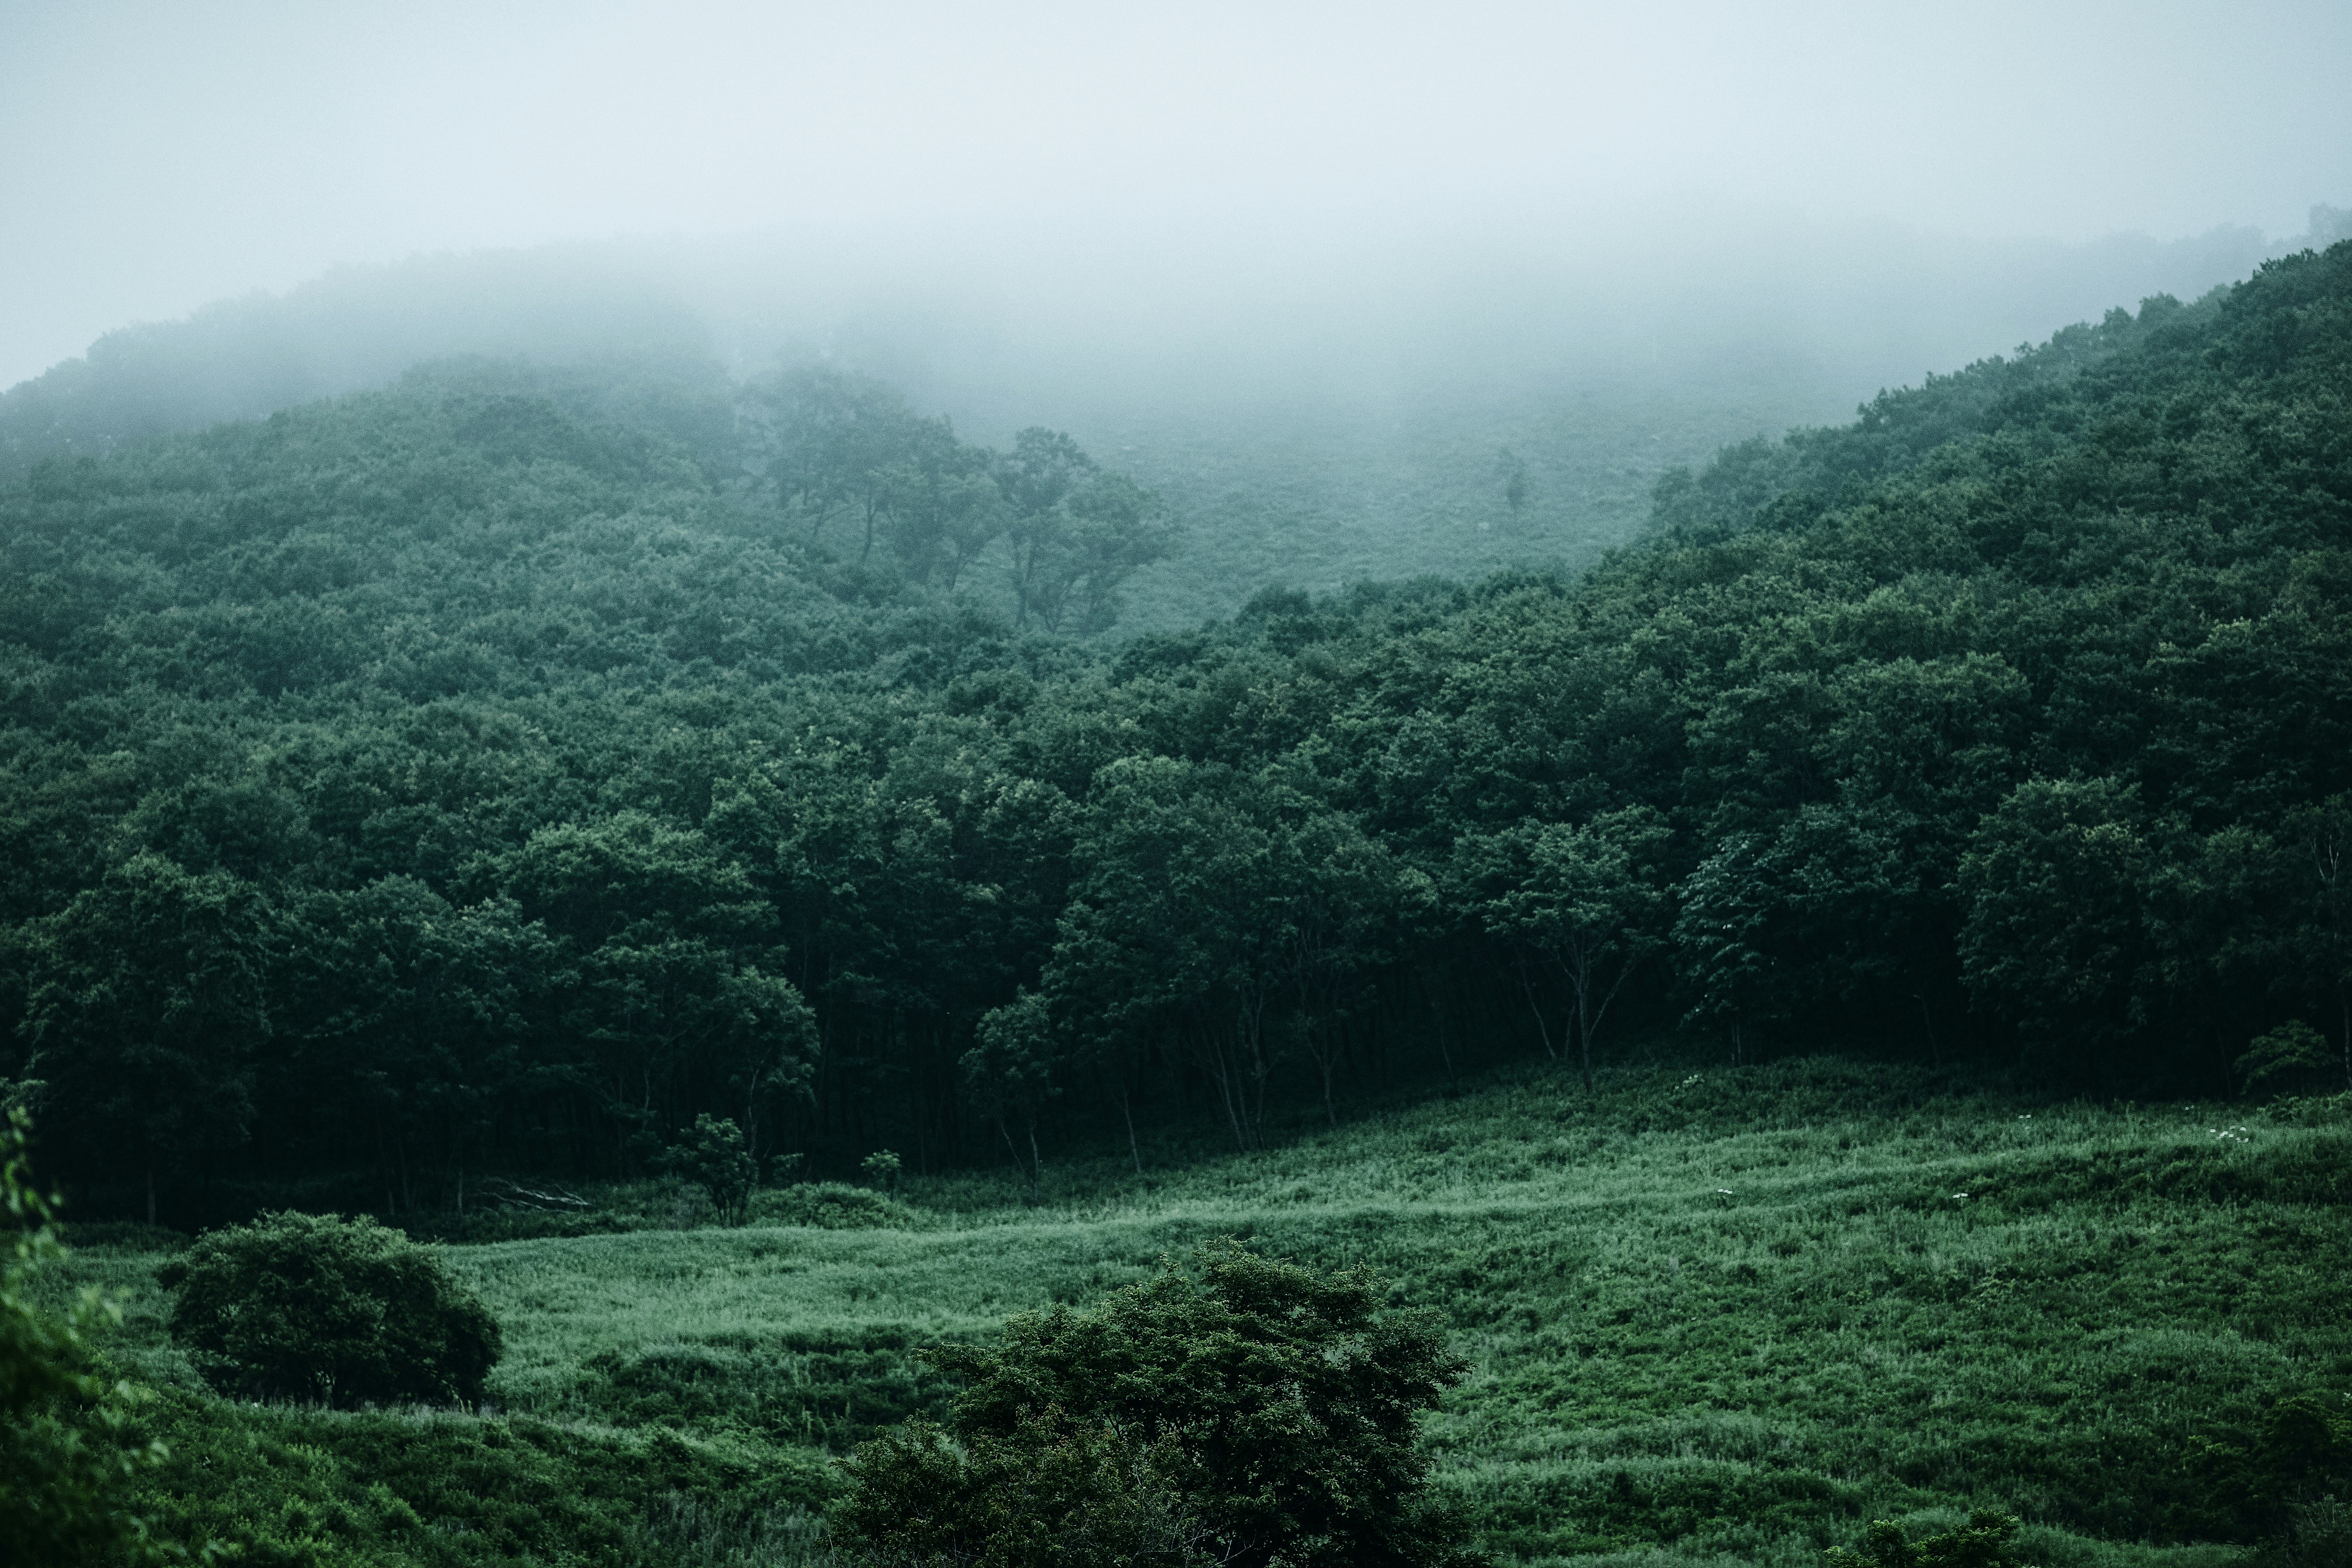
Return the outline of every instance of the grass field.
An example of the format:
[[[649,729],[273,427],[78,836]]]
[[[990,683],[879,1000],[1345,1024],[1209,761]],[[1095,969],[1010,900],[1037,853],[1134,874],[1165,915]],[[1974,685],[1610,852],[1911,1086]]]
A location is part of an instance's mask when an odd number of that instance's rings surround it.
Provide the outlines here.
[[[914,1352],[929,1341],[988,1334],[1013,1310],[1096,1297],[1203,1239],[1231,1234],[1305,1262],[1374,1264],[1406,1304],[1441,1311],[1474,1370],[1429,1427],[1443,1485],[1465,1501],[1502,1558],[1811,1563],[1884,1515],[1929,1525],[1985,1503],[2024,1515],[2029,1559],[2045,1565],[2231,1562],[2206,1446],[2242,1438],[2280,1395],[2352,1391],[2352,1320],[2340,1299],[2352,1253],[2352,1120],[2342,1099],[2268,1111],[2217,1105],[2052,1102],[1959,1076],[1817,1058],[1741,1069],[1620,1068],[1594,1093],[1534,1075],[1503,1074],[1454,1098],[1378,1114],[1253,1157],[1161,1151],[1145,1177],[1112,1161],[1051,1170],[1044,1206],[1024,1207],[1009,1173],[908,1183],[913,1222],[876,1229],[663,1229],[449,1247],[506,1330],[493,1418],[228,1409],[195,1394],[166,1398],[186,1445],[274,1444],[309,1455],[305,1484],[358,1511],[309,1561],[787,1562],[808,1549],[806,1516],[834,1483],[823,1457],[944,1396]],[[592,1540],[551,1514],[492,1541],[429,1456],[452,1447],[535,1454],[532,1488],[598,1485],[643,1494]],[[122,1354],[166,1389],[194,1386],[161,1331],[153,1241],[126,1237],[79,1251],[79,1276],[133,1295]]]

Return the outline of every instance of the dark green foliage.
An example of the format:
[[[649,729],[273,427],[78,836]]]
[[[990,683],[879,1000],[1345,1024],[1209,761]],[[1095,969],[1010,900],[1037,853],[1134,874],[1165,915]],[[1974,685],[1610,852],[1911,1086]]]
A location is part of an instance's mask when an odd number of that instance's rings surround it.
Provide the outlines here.
[[[919,1228],[928,1217],[914,1207],[871,1189],[835,1182],[802,1183],[753,1194],[749,1209],[750,1217],[756,1223],[833,1229]]]
[[[1966,1527],[1909,1542],[1899,1525],[1883,1520],[1873,1521],[1865,1544],[1854,1549],[1832,1549],[1828,1554],[1829,1568],[2025,1568],[2013,1542],[2020,1522],[2014,1516],[1981,1509],[1972,1513]]]
[[[903,1170],[903,1162],[896,1152],[885,1149],[869,1153],[860,1163],[860,1170],[867,1182],[887,1194],[896,1194]]]
[[[2207,1507],[2222,1516],[2236,1534],[2273,1536],[2293,1527],[2299,1510],[2324,1498],[2352,1498],[2352,1403],[2338,1395],[2312,1392],[2282,1399],[2262,1413],[2250,1432],[2208,1445],[2203,1465]]]
[[[546,1421],[254,1407],[166,1391],[142,1418],[145,1427],[169,1442],[173,1458],[148,1479],[142,1501],[152,1510],[157,1537],[174,1543],[220,1542],[258,1568],[323,1568],[346,1563],[454,1567],[480,1563],[589,1562],[662,1568],[677,1562],[679,1523],[708,1538],[785,1510],[819,1508],[835,1485],[819,1462],[733,1449],[656,1429],[634,1434],[580,1430]]]
[[[688,1142],[674,1146],[665,1158],[667,1168],[693,1183],[709,1196],[723,1225],[741,1224],[759,1173],[757,1164],[747,1149],[741,1128],[733,1121],[705,1113],[698,1115]]]
[[[2352,1563],[2352,1506],[2336,1495],[2322,1495],[2298,1503],[2290,1510],[2284,1528],[2265,1542],[2253,1560],[2262,1568],[2346,1568]]]
[[[834,1518],[860,1561],[889,1565],[969,1564],[975,1568],[1122,1568],[1128,1564],[1164,1564],[1176,1568],[1258,1558],[1232,1552],[1229,1541],[1192,1512],[1185,1485],[1187,1466],[1174,1438],[1142,1443],[1114,1425],[1091,1425],[1052,1410],[1023,1412],[1008,1436],[980,1433],[956,1440],[929,1422],[919,1421],[862,1447],[856,1460],[857,1485]]]
[[[32,1183],[26,1155],[29,1124],[21,1109],[11,1107],[0,1127],[0,1222],[9,1233],[0,1260],[0,1560],[23,1568],[71,1568],[110,1559],[138,1563],[154,1558],[147,1521],[131,1504],[131,1491],[141,1471],[168,1459],[167,1448],[130,1430],[137,1399],[129,1384],[110,1381],[96,1360],[92,1334],[120,1312],[92,1291],[63,1313],[47,1310],[32,1298],[36,1269],[58,1263],[64,1254],[52,1227],[54,1205]]]
[[[2314,1091],[2336,1087],[2343,1075],[2342,1067],[2316,1029],[2299,1020],[2291,1020],[2252,1041],[2235,1067],[2244,1091],[2250,1094],[2265,1095]]]
[[[740,1128],[747,1154],[841,1180],[886,1142],[918,1176],[1005,1158],[1041,1197],[1055,1159],[1118,1142],[1140,1174],[1147,1140],[1204,1114],[1256,1151],[1303,1108],[1333,1124],[1383,1087],[1549,1050],[1581,1069],[1676,1020],[1732,1060],[1856,1042],[1929,1062],[1994,1059],[2105,1094],[2220,1089],[2247,1043],[2302,1018],[2352,1070],[2352,657],[2351,247],[2336,246],[2188,307],[2162,300],[1872,403],[1853,425],[1740,448],[1659,500],[1654,536],[1585,573],[1259,595],[1234,622],[1116,647],[1055,636],[1097,625],[1160,525],[1146,498],[1059,433],[1032,427],[989,454],[856,375],[812,368],[712,398],[715,385],[456,364],[370,395],[34,469],[0,496],[0,1018],[89,1212],[146,1213],[184,1227],[283,1204],[464,1215],[499,1178],[630,1182],[709,1115]]]
[[[472,1290],[452,1274],[436,1253],[373,1221],[287,1212],[205,1235],[158,1274],[163,1285],[178,1292],[170,1318],[172,1331],[216,1387],[243,1396],[313,1401],[325,1405],[477,1403],[502,1349],[499,1329]]]
[[[1418,1420],[1464,1370],[1427,1317],[1381,1310],[1380,1287],[1362,1268],[1328,1274],[1274,1261],[1228,1243],[1203,1251],[1197,1278],[1172,1265],[1082,1313],[1065,1307],[1013,1319],[996,1347],[944,1346],[935,1359],[968,1384],[952,1402],[945,1432],[921,1426],[860,1449],[844,1527],[881,1560],[1055,1561],[1043,1552],[1066,1530],[1098,1542],[1072,1562],[1117,1561],[1115,1542],[1172,1561],[1340,1565],[1433,1563],[1463,1558],[1458,1524],[1435,1507],[1425,1489],[1430,1463],[1418,1446]],[[1026,1470],[1034,1481],[1014,1491],[1004,1482]]]

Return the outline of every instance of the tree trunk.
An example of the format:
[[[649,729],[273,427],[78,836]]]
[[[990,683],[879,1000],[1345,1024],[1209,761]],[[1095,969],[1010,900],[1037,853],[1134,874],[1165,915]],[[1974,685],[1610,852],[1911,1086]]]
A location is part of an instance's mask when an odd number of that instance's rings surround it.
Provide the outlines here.
[[[1132,1119],[1129,1091],[1122,1078],[1121,1088],[1121,1108],[1130,1142],[1130,1149],[1136,1173],[1139,1178],[1143,1173],[1140,1160],[1139,1148]]]
[[[1196,1052],[1201,1064],[1217,1089],[1239,1150],[1246,1153],[1249,1143],[1241,1108],[1237,1103],[1234,1068],[1217,1039],[1214,1026],[1208,1017],[1196,1016],[1195,1025]]]
[[[146,1222],[150,1227],[155,1226],[157,1220],[157,1206],[153,1156],[151,1150],[146,1164],[145,1178]]]
[[[1523,948],[1515,953],[1515,966],[1519,976],[1523,992],[1538,1026],[1539,1037],[1549,1060],[1558,1060],[1559,1053],[1555,1047],[1547,1019],[1539,1004]],[[1433,994],[1432,1000],[1433,1011],[1437,1006]]]
[[[2347,1089],[2352,1089],[2352,993],[2339,981],[2337,987],[2343,1028],[2344,1052]]]
[[[1429,1003],[1433,1016],[1433,1033],[1450,1088],[1456,1082],[1454,1066],[1447,1043],[1444,1011],[1433,988],[1429,994]],[[1545,1041],[1549,1051],[1549,1046],[1548,1034]]]

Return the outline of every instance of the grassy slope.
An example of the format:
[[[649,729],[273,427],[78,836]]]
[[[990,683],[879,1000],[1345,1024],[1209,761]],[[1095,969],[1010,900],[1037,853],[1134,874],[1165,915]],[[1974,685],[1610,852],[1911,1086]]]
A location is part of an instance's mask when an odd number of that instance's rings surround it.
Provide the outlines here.
[[[646,1477],[660,1470],[654,1423],[677,1422],[706,1446],[664,1448],[689,1474],[699,1452],[738,1505],[762,1495],[755,1471],[810,1442],[845,1442],[940,1394],[909,1351],[939,1336],[985,1334],[1012,1310],[1097,1295],[1201,1237],[1238,1232],[1285,1256],[1378,1265],[1405,1300],[1445,1312],[1475,1370],[1431,1427],[1443,1471],[1505,1555],[1628,1554],[1801,1563],[1885,1513],[1937,1516],[1982,1501],[2025,1512],[2042,1563],[2209,1560],[2216,1550],[2126,1544],[2195,1534],[2198,1444],[2243,1430],[2267,1396],[2352,1387],[2352,1331],[2339,1307],[2340,1259],[2352,1254],[2352,1131],[2345,1123],[2189,1105],[2111,1107],[2034,1102],[1903,1069],[1815,1060],[1704,1074],[1629,1068],[1607,1076],[1597,1097],[1533,1077],[1360,1121],[1255,1158],[1214,1157],[1139,1179],[1113,1163],[1059,1172],[1044,1209],[1023,1210],[988,1176],[918,1183],[910,1195],[938,1218],[921,1230],[656,1231],[453,1248],[507,1329],[498,1393],[535,1441],[635,1447]],[[284,1415],[307,1443],[352,1446],[353,1472],[383,1466],[384,1418]],[[125,1245],[85,1249],[89,1274],[133,1285],[153,1257]],[[138,1360],[163,1381],[179,1380],[149,1304],[129,1329]],[[809,1499],[823,1475],[802,1463],[786,1494]],[[478,1425],[445,1417],[416,1436]]]

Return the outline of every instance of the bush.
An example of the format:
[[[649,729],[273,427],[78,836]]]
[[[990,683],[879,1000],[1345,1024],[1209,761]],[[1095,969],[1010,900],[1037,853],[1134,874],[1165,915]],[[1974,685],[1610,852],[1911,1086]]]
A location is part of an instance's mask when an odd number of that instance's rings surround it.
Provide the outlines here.
[[[1142,1446],[1114,1425],[1075,1422],[1051,1410],[1023,1415],[1007,1439],[980,1434],[958,1443],[931,1423],[918,1421],[864,1447],[858,1458],[863,1484],[837,1520],[837,1526],[864,1542],[867,1558],[893,1563],[969,1563],[974,1568],[1120,1568],[1149,1563],[1175,1568],[1207,1568],[1220,1561],[1213,1533],[1191,1510],[1182,1485],[1187,1458],[1168,1436]]]
[[[2253,1040],[2235,1064],[2244,1089],[2249,1094],[2315,1093],[2340,1086],[2346,1076],[2345,1064],[2330,1052],[2326,1038],[2310,1025],[2294,1019]]]
[[[2290,1509],[2284,1528],[2262,1546],[2252,1560],[2256,1568],[2352,1568],[2352,1509],[2331,1493],[2302,1501]]]
[[[871,1190],[838,1183],[809,1183],[752,1194],[749,1216],[757,1223],[835,1229],[916,1228],[924,1222],[924,1214],[910,1205]]]
[[[705,1113],[698,1115],[689,1140],[668,1150],[663,1161],[665,1167],[699,1188],[709,1196],[723,1226],[740,1225],[760,1169],[750,1151],[742,1129],[732,1121]]]
[[[313,1399],[327,1404],[476,1403],[502,1349],[499,1327],[471,1290],[451,1274],[436,1253],[371,1220],[284,1212],[205,1235],[158,1274],[163,1284],[180,1292],[169,1318],[171,1331],[217,1389],[247,1397]]]
[[[1229,1244],[1205,1249],[1199,1280],[1173,1266],[1085,1313],[1065,1308],[1013,1318],[997,1348],[948,1347],[931,1352],[935,1363],[969,1380],[942,1430],[919,1424],[857,1450],[851,1495],[837,1516],[843,1531],[875,1561],[956,1561],[1004,1565],[1148,1560],[1315,1568],[1380,1564],[1398,1568],[1471,1560],[1460,1526],[1427,1496],[1428,1461],[1417,1447],[1418,1419],[1463,1370],[1430,1318],[1381,1310],[1377,1282],[1362,1268],[1326,1274],[1267,1259]],[[1076,1556],[1056,1556],[1061,1542],[1089,1542]]]
[[[1864,1545],[1854,1549],[1833,1549],[1827,1553],[1830,1568],[2019,1568],[2014,1538],[2021,1523],[2015,1517],[1991,1510],[1974,1510],[1966,1528],[1909,1542],[1897,1524],[1883,1520],[1873,1521]]]

